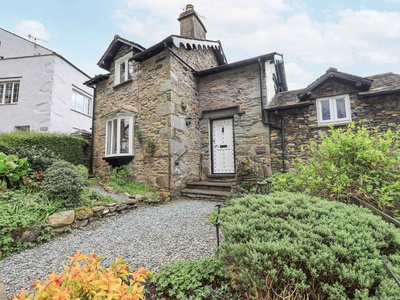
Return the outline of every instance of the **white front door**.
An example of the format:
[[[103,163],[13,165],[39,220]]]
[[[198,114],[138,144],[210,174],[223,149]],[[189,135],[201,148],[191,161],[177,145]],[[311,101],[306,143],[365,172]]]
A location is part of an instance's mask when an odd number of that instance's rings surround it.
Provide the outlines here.
[[[233,122],[233,118],[228,118],[230,119],[216,120],[212,121],[211,125],[212,129],[212,158],[213,172],[214,174],[223,173],[235,173],[234,152],[234,145]]]

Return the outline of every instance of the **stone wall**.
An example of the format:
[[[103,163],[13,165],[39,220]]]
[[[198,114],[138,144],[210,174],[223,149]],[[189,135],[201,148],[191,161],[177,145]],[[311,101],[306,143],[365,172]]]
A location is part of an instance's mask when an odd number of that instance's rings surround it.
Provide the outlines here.
[[[200,148],[200,130],[198,121],[200,113],[198,94],[197,80],[192,73],[190,69],[176,58],[171,55],[171,83],[172,89],[171,98],[173,110],[171,112],[171,143],[170,147],[171,157],[171,187],[174,189],[173,194],[177,194],[178,191],[185,186],[186,182],[191,181],[195,181],[199,179]],[[172,50],[195,70],[201,70],[211,68],[218,65],[212,50],[213,49],[198,49],[190,50],[180,47]]]
[[[102,170],[107,172],[111,169],[103,159],[105,143],[105,118],[117,109],[127,105],[137,110],[134,122],[135,129],[141,132],[141,141],[134,135],[134,159],[130,164],[131,171],[138,181],[171,190],[172,196],[176,196],[188,180],[194,180],[198,179],[200,148],[200,143],[198,119],[200,112],[198,101],[197,80],[192,73],[191,69],[180,61],[166,50],[140,63],[134,62],[135,74],[132,79],[114,87],[114,64],[112,64],[109,79],[98,84],[97,89],[94,142],[95,143],[94,166],[96,171]],[[188,50],[183,47],[176,48],[172,50],[197,71],[216,66],[217,63],[212,49],[200,49]],[[155,151],[151,155],[147,152],[149,140],[155,143]],[[127,53],[127,48],[121,48],[115,59]]]
[[[97,89],[94,142],[95,143],[94,166],[96,171],[102,170],[107,172],[111,169],[103,159],[105,146],[105,118],[117,109],[125,105],[133,107],[137,110],[134,121],[135,130],[140,130],[142,137],[141,141],[133,135],[135,158],[130,165],[132,173],[140,182],[153,185],[157,185],[163,188],[169,188],[169,143],[168,138],[170,134],[169,126],[171,107],[170,99],[171,95],[169,53],[165,51],[141,63],[134,62],[135,73],[132,79],[114,87],[114,62],[111,67],[109,79],[98,84]],[[152,154],[146,151],[148,141],[155,142],[155,148]],[[128,49],[122,46],[115,59],[124,55]]]
[[[201,111],[226,108],[235,106],[239,106],[240,113],[234,114],[235,154],[236,168],[240,162],[250,159],[260,163],[263,170],[264,176],[268,176],[270,172],[269,141],[269,128],[261,122],[260,89],[259,77],[260,73],[258,64],[251,65],[203,77],[199,79],[199,98]],[[203,159],[202,164],[203,172],[207,175],[211,173],[210,142],[210,118],[205,118],[200,120],[201,142],[201,150],[203,154]]]
[[[358,95],[358,91],[351,86],[339,83],[335,81],[330,81],[325,84],[314,93],[312,100],[321,97],[325,97],[338,94],[350,94],[351,112],[352,121],[359,125],[370,127],[380,127],[383,132],[389,129],[396,130],[400,129],[399,123],[400,105],[400,96],[396,95],[372,97],[361,100]],[[281,112],[284,118],[287,167],[290,169],[291,165],[291,161],[295,158],[307,158],[309,154],[307,151],[301,153],[301,148],[307,149],[311,139],[320,140],[321,135],[330,129],[326,126],[318,126],[317,114],[315,100],[312,105],[305,108],[293,109]],[[281,130],[271,129],[270,137],[271,141],[271,160],[273,172],[282,172],[282,158],[281,135]],[[280,127],[280,120],[271,113],[271,123]]]

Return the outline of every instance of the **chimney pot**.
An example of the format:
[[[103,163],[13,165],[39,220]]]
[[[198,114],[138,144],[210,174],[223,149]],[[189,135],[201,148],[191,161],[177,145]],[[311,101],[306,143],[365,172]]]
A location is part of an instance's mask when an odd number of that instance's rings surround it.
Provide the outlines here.
[[[194,10],[194,6],[191,4],[187,4],[186,7],[186,11],[193,10]]]

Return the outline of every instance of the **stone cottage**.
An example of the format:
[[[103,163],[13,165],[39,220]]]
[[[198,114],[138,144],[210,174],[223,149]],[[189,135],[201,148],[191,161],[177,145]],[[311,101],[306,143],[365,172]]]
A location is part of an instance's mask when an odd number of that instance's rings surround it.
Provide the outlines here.
[[[352,122],[365,127],[378,127],[384,131],[391,129],[395,131],[400,129],[400,75],[391,73],[382,74],[365,77],[361,77],[341,72],[334,68],[329,68],[323,75],[304,89],[283,92],[276,94],[266,109],[267,119],[270,124],[270,131],[271,165],[274,172],[284,171],[290,167],[290,162],[293,158],[307,155],[299,150],[307,145],[311,139],[320,137],[321,132],[327,131],[330,125],[337,126],[342,126]]]
[[[287,89],[282,55],[275,52],[228,64],[220,41],[207,40],[205,27],[192,5],[187,5],[185,11],[179,15],[180,35],[172,35],[148,48],[122,38],[116,35],[97,65],[110,73],[96,76],[84,84],[95,88],[95,101],[93,135],[93,164],[95,173],[100,170],[108,171],[113,167],[128,165],[138,181],[157,186],[170,191],[173,196],[180,195],[213,198],[227,195],[233,182],[237,179],[239,166],[251,162],[256,162],[263,177],[271,173],[269,130],[264,110],[276,93]]]

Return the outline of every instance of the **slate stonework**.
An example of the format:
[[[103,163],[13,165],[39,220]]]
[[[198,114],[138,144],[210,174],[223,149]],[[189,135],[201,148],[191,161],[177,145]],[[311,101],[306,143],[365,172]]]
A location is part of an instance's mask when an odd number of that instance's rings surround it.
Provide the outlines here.
[[[235,151],[235,157],[236,163],[250,159],[258,161],[261,165],[265,176],[270,175],[271,171],[270,167],[269,144],[269,128],[261,122],[260,77],[259,64],[255,64],[201,78],[199,81],[199,99],[201,110],[208,110],[239,106],[240,113],[234,115]],[[211,174],[210,147],[210,120],[206,118],[200,120],[200,126],[201,150],[203,154],[203,170],[206,175]],[[264,86],[264,98],[266,95],[266,90]],[[256,151],[261,148],[266,151]]]
[[[383,131],[390,129],[394,131],[400,129],[400,99],[399,95],[378,96],[370,98],[361,99],[354,87],[334,81],[330,81],[323,85],[313,94],[312,100],[312,105],[308,107],[288,110],[281,112],[284,118],[287,167],[290,169],[293,158],[307,158],[309,154],[307,151],[301,153],[301,148],[307,149],[311,139],[321,140],[321,135],[330,129],[326,126],[318,126],[317,114],[316,110],[315,99],[319,97],[327,97],[340,94],[350,94],[351,113],[352,121],[359,125],[367,127],[378,127]],[[271,129],[270,137],[271,141],[271,160],[273,172],[282,172],[282,158],[281,135],[281,130]],[[271,124],[280,125],[280,120],[273,114],[271,114]]]

